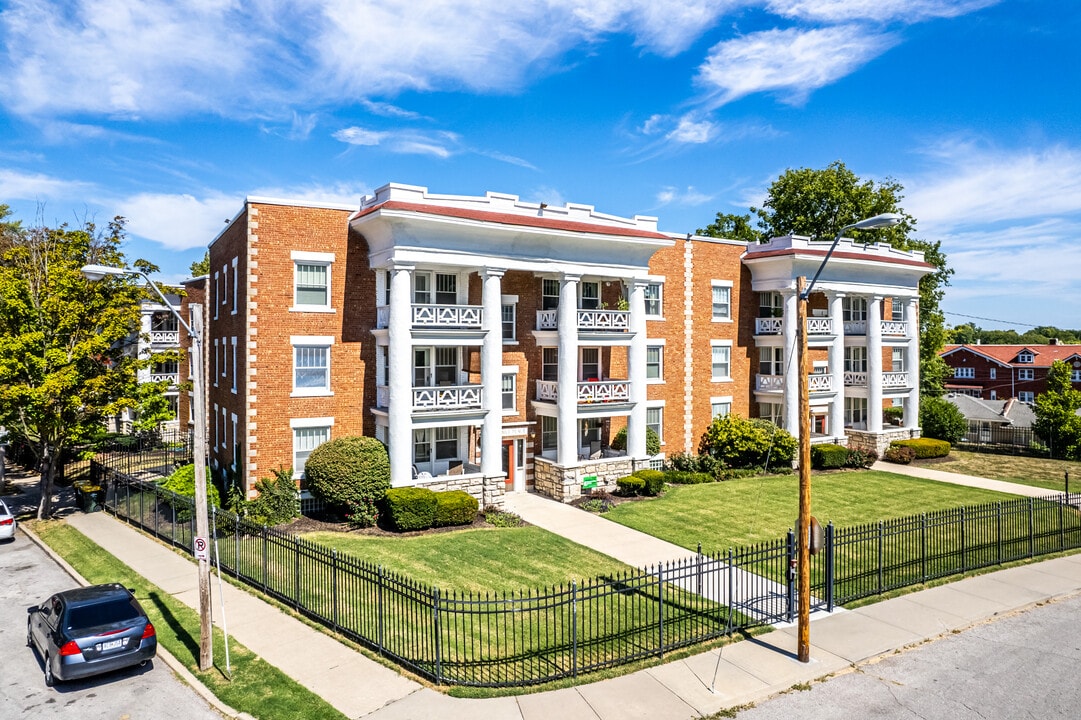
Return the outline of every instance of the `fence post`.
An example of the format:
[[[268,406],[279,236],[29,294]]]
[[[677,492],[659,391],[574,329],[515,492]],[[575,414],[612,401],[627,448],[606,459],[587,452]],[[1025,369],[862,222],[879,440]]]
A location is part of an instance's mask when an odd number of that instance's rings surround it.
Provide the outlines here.
[[[572,677],[577,677],[578,659],[578,620],[577,597],[577,582],[572,580],[571,587],[572,592],[571,597],[572,631]]]
[[[264,524],[262,528],[263,553],[262,551],[262,583],[264,592],[266,592],[268,587],[268,535],[267,528]]]
[[[1062,496],[1058,505],[1059,532],[1060,542],[1060,551],[1066,549],[1065,535],[1064,512],[1064,508],[1066,497]]]
[[[659,620],[658,625],[659,633],[659,655],[662,660],[664,656],[664,564],[658,564],[658,588]]]
[[[1002,502],[997,500],[996,505],[996,554],[997,564],[1002,564],[1003,560],[1002,533]]]
[[[960,506],[960,528],[961,562],[961,568],[962,572],[967,572],[966,536],[966,519],[965,506]]]
[[[726,620],[727,632],[729,635],[733,627],[734,609],[733,610],[734,593],[735,571],[733,566],[734,558],[734,550],[730,547],[727,552],[727,566],[728,582],[727,603],[728,611]]]
[[[835,597],[835,568],[834,535],[835,529],[831,520],[827,525],[825,531],[825,546],[826,553],[825,572],[827,612],[832,613],[834,609]]]
[[[796,568],[795,545],[795,535],[793,530],[789,529],[786,538],[786,552],[788,560],[788,567],[786,587],[786,620],[791,623],[795,616],[795,580]]]
[[[301,559],[300,542],[296,537],[291,537],[292,541],[292,546],[294,557],[294,586],[293,601],[296,608],[300,608],[300,596],[301,590],[300,586],[301,566]]]
[[[1034,547],[1035,534],[1034,513],[1034,498],[1029,497],[1029,557],[1031,558],[1035,556]]]
[[[702,545],[700,541],[697,546],[696,567],[696,594],[700,596],[702,595]]]
[[[384,569],[380,564],[377,568],[377,645],[380,653],[384,653],[384,630],[385,626],[384,597]]]
[[[884,523],[878,520],[877,553],[877,563],[878,569],[877,574],[878,594],[882,594],[884,591],[884,551],[883,547],[884,543]]]
[[[435,662],[435,683],[441,685],[442,683],[441,650],[440,615],[439,609],[440,599],[439,588],[435,587],[432,593],[433,628],[434,636]]]
[[[332,575],[331,579],[333,620],[335,632],[340,631],[338,592],[338,553],[336,549],[331,549],[331,556],[332,561],[331,570]]]

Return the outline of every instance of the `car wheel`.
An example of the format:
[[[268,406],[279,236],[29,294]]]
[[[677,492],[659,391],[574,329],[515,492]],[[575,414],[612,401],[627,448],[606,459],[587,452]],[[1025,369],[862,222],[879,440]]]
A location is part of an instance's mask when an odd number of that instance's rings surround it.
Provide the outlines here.
[[[44,659],[44,679],[46,687],[53,687],[55,683],[55,678],[52,671],[50,658],[47,653]]]

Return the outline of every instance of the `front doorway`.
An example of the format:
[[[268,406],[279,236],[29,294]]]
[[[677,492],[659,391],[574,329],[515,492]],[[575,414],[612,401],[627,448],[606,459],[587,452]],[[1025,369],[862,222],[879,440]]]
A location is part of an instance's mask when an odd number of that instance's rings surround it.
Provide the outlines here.
[[[505,474],[505,492],[519,492],[525,490],[526,461],[525,454],[525,439],[512,438],[502,440],[502,469]]]

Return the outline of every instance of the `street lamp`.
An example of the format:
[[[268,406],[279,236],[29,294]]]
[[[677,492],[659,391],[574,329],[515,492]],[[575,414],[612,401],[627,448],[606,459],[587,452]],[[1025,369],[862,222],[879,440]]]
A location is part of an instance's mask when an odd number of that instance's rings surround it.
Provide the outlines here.
[[[904,217],[895,213],[885,213],[868,218],[841,228],[809,284],[804,276],[797,277],[797,330],[799,337],[798,356],[799,430],[799,515],[797,524],[798,624],[797,652],[799,661],[810,662],[809,626],[810,622],[810,543],[811,523],[810,502],[811,498],[809,368],[807,329],[807,310],[810,293],[845,232],[854,229],[862,230],[888,227],[898,224]]]
[[[99,265],[86,265],[81,269],[82,274],[88,281],[97,282],[108,276],[131,276],[142,277],[153,289],[192,338],[191,352],[196,361],[191,363],[193,387],[194,443],[194,461],[196,536],[203,539],[208,537],[207,487],[206,480],[206,408],[203,353],[203,329],[202,306],[192,305],[192,324],[188,324],[176,309],[168,301],[156,283],[140,271]],[[200,633],[200,646],[199,669],[205,671],[211,667],[213,660],[210,591],[210,571],[208,558],[205,553],[198,556],[198,574]]]

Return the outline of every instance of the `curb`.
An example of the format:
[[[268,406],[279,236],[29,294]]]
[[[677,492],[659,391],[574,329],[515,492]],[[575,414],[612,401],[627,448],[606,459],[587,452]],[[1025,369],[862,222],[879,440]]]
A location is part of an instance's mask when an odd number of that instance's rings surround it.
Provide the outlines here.
[[[161,659],[170,670],[193,689],[208,705],[225,717],[237,720],[256,720],[251,715],[237,710],[225,704],[182,663],[165,648],[159,644],[157,648],[156,658]],[[82,586],[87,586],[91,584],[68,563],[54,552],[51,547],[23,524],[19,524],[18,530],[24,534],[36,545],[77,583]]]

